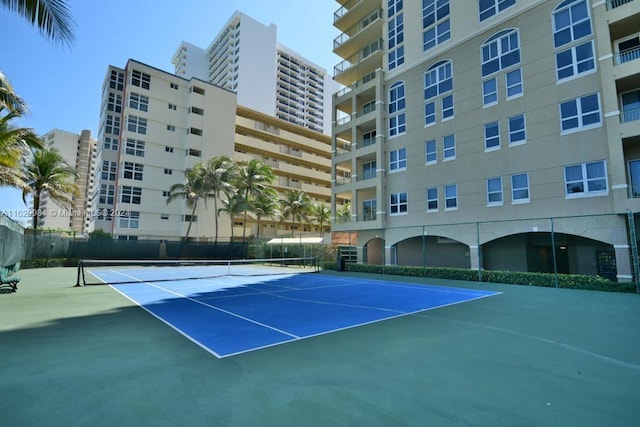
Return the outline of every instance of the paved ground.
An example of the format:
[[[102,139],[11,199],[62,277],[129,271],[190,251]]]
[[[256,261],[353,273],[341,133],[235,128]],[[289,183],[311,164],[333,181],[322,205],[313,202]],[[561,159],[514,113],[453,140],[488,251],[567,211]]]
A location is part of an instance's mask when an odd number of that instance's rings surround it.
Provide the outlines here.
[[[142,425],[237,426],[327,426],[360,425],[372,426],[505,425],[532,426],[639,426],[638,395],[640,380],[640,295],[444,281],[424,279],[427,283],[501,291],[502,295],[308,339],[218,360],[105,285],[74,289],[75,269],[22,270],[18,294],[0,294],[0,426],[138,426]],[[418,284],[422,279],[405,279]]]

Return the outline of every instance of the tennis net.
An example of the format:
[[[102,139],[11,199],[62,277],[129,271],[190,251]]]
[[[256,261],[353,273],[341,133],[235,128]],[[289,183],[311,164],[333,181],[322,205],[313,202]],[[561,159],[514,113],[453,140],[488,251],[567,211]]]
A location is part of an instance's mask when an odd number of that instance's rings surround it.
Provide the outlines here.
[[[308,273],[315,273],[319,271],[319,265],[317,257],[305,257],[303,258],[281,258],[237,260],[102,260],[92,259],[80,260],[78,264],[76,286],[104,284],[114,284],[137,283],[204,279],[227,276],[257,276],[284,275]]]

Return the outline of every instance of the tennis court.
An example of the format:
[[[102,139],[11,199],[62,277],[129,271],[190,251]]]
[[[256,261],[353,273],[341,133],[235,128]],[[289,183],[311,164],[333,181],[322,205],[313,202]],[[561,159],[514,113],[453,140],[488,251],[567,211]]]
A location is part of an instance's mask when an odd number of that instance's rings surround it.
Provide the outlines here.
[[[407,315],[495,295],[496,292],[435,286],[425,286],[386,281],[374,281],[343,277],[335,277],[313,274],[291,274],[292,267],[285,267],[282,272],[275,266],[256,268],[256,264],[200,266],[196,264],[187,266],[107,267],[87,271],[105,283],[112,283],[114,289],[192,341],[217,357],[225,357]]]
[[[393,276],[393,291],[404,292],[403,286],[493,292],[494,296],[409,314],[328,333],[217,359],[114,289],[124,286],[146,287],[140,283],[75,287],[77,268],[48,268],[22,271],[19,292],[0,295],[0,423],[4,426],[178,426],[353,426],[454,426],[465,425],[498,426],[640,426],[637,397],[640,380],[640,343],[636,326],[640,323],[640,300],[639,295]],[[357,283],[344,288],[378,289],[389,277],[350,273],[323,272],[302,275],[311,285]],[[209,294],[204,303],[226,299],[248,305],[252,301],[249,286],[227,283],[222,289],[205,291],[183,289],[180,293],[195,299]],[[263,277],[264,281],[250,287],[287,285],[287,275]],[[168,294],[150,306],[170,306],[175,296]],[[310,288],[308,292],[335,295],[334,291]],[[176,282],[151,282],[160,287],[174,287]],[[197,320],[203,323],[215,322],[208,314]],[[305,323],[306,315],[287,324]],[[245,280],[239,276],[232,276],[227,280]],[[269,292],[286,297],[289,292]],[[220,297],[244,292],[249,295]],[[286,320],[286,315],[273,315]]]

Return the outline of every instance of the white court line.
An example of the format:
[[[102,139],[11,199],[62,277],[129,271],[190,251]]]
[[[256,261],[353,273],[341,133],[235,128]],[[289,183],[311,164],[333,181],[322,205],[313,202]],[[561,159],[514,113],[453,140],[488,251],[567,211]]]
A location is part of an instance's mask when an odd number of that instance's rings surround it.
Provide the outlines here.
[[[140,282],[174,295],[184,298],[188,300],[219,311],[266,328],[289,336],[295,338],[301,338],[298,336],[290,333],[272,326],[263,323],[238,314],[206,303],[174,291],[154,284],[149,282]],[[128,275],[124,273],[117,272],[117,273],[130,278],[137,280],[139,280],[134,277]]]

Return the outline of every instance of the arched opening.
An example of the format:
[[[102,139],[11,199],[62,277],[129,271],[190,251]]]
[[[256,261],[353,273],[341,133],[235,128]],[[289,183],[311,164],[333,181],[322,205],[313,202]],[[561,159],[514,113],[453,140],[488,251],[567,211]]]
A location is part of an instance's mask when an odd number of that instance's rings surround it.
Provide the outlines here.
[[[415,236],[399,242],[395,245],[396,249],[397,265],[417,266],[440,267],[470,268],[470,259],[468,246],[455,240],[439,236]]]

